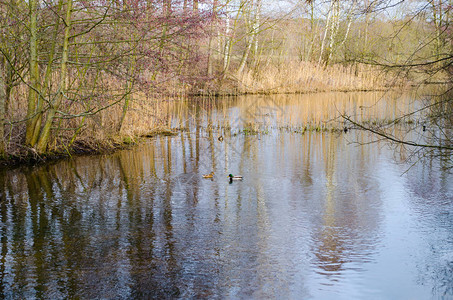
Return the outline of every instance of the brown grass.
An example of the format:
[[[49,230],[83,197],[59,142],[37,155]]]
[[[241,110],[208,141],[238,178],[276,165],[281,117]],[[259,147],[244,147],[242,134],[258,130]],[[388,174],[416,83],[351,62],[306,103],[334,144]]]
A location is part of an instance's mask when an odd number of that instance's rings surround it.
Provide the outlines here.
[[[245,70],[242,74],[230,75],[224,83],[212,93],[231,94],[268,94],[291,93],[301,93],[333,91],[371,91],[388,89],[389,86],[402,85],[401,80],[395,81],[391,74],[385,73],[376,67],[372,66],[359,64],[348,66],[344,66],[339,64],[326,67],[307,62],[290,62],[279,65],[270,65],[264,66],[257,71],[250,69]]]

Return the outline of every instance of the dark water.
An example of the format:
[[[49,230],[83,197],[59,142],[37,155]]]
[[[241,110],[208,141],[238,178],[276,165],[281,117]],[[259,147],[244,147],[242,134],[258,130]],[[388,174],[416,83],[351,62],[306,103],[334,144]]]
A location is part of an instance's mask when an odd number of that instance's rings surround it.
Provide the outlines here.
[[[204,102],[188,103],[171,120],[187,129],[176,136],[151,139],[136,148],[105,156],[81,157],[37,167],[0,171],[0,298],[22,299],[27,298],[98,298],[119,299],[123,298],[332,299],[453,299],[453,179],[439,159],[428,159],[411,168],[404,161],[411,154],[406,150],[396,153],[383,143],[357,144],[371,140],[365,133],[350,129],[347,133],[315,131],[300,133],[303,124],[321,124],[322,120],[334,118],[342,110],[360,115],[366,104],[367,114],[388,117],[405,110],[412,104],[401,99],[383,98],[375,94],[322,94],[313,99],[309,96],[287,97],[283,99],[248,97],[213,104]],[[244,180],[230,183],[227,178],[228,173],[244,175]],[[201,175],[215,171],[214,179],[204,179]]]

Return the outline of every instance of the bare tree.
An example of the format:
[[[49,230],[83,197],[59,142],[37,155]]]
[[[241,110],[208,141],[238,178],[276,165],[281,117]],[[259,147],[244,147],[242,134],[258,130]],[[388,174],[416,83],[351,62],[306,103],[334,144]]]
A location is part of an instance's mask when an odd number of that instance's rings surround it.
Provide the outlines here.
[[[201,37],[205,14],[200,7],[197,14],[184,15],[184,9],[177,0],[117,1],[86,1],[66,0],[32,1],[11,0],[0,2],[0,18],[2,22],[0,29],[0,98],[1,140],[8,139],[7,145],[14,144],[18,151],[29,151],[41,155],[54,150],[68,149],[89,123],[98,130],[114,134],[121,130],[134,93],[148,94],[153,90],[159,91],[161,83],[180,74],[181,64],[197,63],[197,55],[190,55],[196,48],[187,47],[186,40]],[[107,115],[107,111],[121,104],[121,113]],[[15,97],[14,110],[8,113],[11,92]],[[20,51],[24,40],[28,45],[28,49]],[[27,101],[23,101],[22,93],[27,93]],[[2,142],[1,154],[5,152]],[[192,4],[197,8],[197,1]],[[9,127],[6,133],[5,124]],[[24,105],[27,112],[23,113]]]
[[[362,62],[379,66],[394,73],[397,78],[402,76],[418,78],[413,81],[413,85],[441,79],[444,84],[428,94],[421,107],[397,117],[390,121],[370,123],[357,121],[354,116],[344,115],[344,119],[353,127],[370,132],[379,139],[383,139],[396,144],[411,147],[413,156],[422,157],[429,155],[437,155],[452,161],[453,139],[453,96],[451,82],[453,59],[450,16],[452,7],[443,1],[419,2],[412,10],[408,10],[401,20],[401,29],[392,34],[391,41],[405,39],[404,33],[406,29],[413,25],[419,25],[426,29],[423,36],[420,36],[416,45],[407,44],[403,58],[395,56],[394,61],[390,60],[391,56],[383,57],[375,55],[372,59],[363,59]],[[384,10],[390,8],[386,6],[378,6],[378,2],[368,8]],[[399,128],[402,134],[395,134],[395,128]],[[396,9],[392,5],[391,9]]]

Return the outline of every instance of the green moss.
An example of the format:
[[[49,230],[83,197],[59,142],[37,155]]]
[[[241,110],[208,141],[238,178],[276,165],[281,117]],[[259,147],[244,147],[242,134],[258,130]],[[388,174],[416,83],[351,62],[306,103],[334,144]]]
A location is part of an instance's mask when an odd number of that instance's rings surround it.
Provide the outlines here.
[[[128,136],[124,136],[126,137],[123,137],[123,143],[128,145],[130,144],[134,144],[135,142],[135,141],[132,137]]]

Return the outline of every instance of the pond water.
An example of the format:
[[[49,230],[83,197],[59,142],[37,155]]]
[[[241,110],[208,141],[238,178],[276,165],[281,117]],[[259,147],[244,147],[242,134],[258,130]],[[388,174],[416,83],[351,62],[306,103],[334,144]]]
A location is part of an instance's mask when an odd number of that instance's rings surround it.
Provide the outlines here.
[[[343,112],[358,118],[391,118],[418,105],[410,96],[393,96],[382,93],[330,93],[326,94],[290,96],[252,96],[212,101],[196,100],[175,104],[170,120],[173,126],[183,128],[177,135],[152,138],[138,146],[109,155],[79,157],[39,166],[0,171],[0,298],[20,299],[29,298],[95,298],[128,299],[132,298],[287,299],[453,299],[453,178],[440,159],[429,158],[412,167],[404,161],[411,155],[410,149],[391,149],[382,142],[368,144],[372,139],[365,133],[351,128],[348,132],[320,130],[329,126],[325,121],[333,119],[341,130],[344,125],[338,115]],[[229,182],[228,173],[244,176],[244,180]],[[201,178],[212,170],[215,174],[212,179]]]

